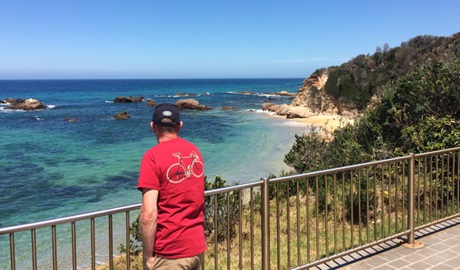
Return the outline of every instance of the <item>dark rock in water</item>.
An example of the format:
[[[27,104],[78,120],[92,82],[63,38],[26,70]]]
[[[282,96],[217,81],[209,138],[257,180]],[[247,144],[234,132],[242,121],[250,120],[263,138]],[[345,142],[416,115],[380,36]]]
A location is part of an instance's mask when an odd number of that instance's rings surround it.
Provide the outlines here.
[[[213,109],[204,105],[200,105],[198,101],[194,99],[184,99],[176,102],[176,106],[177,106],[179,110],[211,110]]]
[[[127,112],[123,111],[119,113],[118,114],[114,116],[113,115],[114,119],[121,120],[125,120],[130,118],[130,116]]]
[[[239,110],[239,108],[232,106],[224,106],[223,105],[222,110],[226,111],[231,110]]]
[[[158,105],[156,101],[154,100],[148,100],[146,104],[147,106],[151,106],[154,107]]]
[[[19,100],[17,101],[22,100],[23,102],[23,99],[18,98],[20,99],[8,98],[6,99],[1,101],[1,103],[12,103],[16,101],[14,100]]]
[[[75,123],[73,122],[77,122],[77,119],[73,117],[65,117],[64,120],[70,122]]]
[[[119,96],[114,99],[115,104],[116,103],[128,103],[141,102],[145,99],[144,98],[143,96],[136,97],[128,96]]]
[[[6,107],[5,108],[5,109],[16,110],[27,110],[25,111],[34,110],[45,109],[48,107],[41,102],[35,99],[31,98],[25,100],[20,98],[16,99],[9,98],[5,100],[5,103],[9,103],[10,105]]]

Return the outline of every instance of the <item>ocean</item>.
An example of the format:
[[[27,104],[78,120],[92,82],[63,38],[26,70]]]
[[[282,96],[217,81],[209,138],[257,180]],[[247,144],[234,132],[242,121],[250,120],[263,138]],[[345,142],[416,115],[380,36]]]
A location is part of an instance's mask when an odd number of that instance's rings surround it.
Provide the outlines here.
[[[141,202],[141,194],[136,189],[140,160],[144,152],[157,143],[149,125],[153,109],[144,103],[113,103],[117,96],[142,96],[160,103],[166,102],[173,103],[180,99],[191,98],[198,100],[200,104],[213,108],[207,111],[181,111],[181,119],[184,123],[180,136],[195,143],[201,150],[205,164],[205,174],[209,182],[220,175],[228,184],[253,182],[272,173],[276,175],[290,169],[282,160],[294,141],[294,135],[309,132],[309,127],[261,111],[262,102],[291,103],[291,98],[271,94],[275,92],[286,91],[295,93],[304,79],[219,79],[159,80],[0,80],[0,101],[9,98],[36,98],[49,107],[39,111],[13,111],[5,109],[6,104],[0,104],[0,227],[12,226],[134,204]],[[122,111],[127,112],[131,117],[126,120],[115,120],[113,116]],[[222,110],[223,106],[234,106],[235,110]],[[77,121],[68,121],[74,117]]]
[[[290,121],[261,112],[262,102],[290,103],[291,99],[281,96],[272,96],[273,92],[286,91],[295,93],[302,83],[302,79],[210,79],[172,80],[22,80],[0,81],[0,99],[13,98],[35,98],[47,105],[48,109],[37,111],[17,111],[5,110],[5,105],[0,106],[0,206],[0,227],[10,226],[133,204],[141,202],[141,195],[136,188],[140,159],[146,150],[157,143],[149,125],[153,108],[146,106],[146,102],[134,103],[113,103],[116,96],[143,96],[146,100],[152,99],[159,103],[167,102],[174,103],[179,99],[192,98],[213,109],[208,111],[181,111],[183,126],[180,136],[192,141],[201,149],[205,163],[205,173],[209,182],[219,175],[230,184],[256,181],[270,173],[276,174],[289,169],[282,161],[294,141],[294,134],[308,133],[308,128]],[[126,120],[114,120],[113,115],[125,110],[131,117]],[[235,106],[236,110],[222,110],[222,106]],[[75,117],[76,122],[67,121]]]

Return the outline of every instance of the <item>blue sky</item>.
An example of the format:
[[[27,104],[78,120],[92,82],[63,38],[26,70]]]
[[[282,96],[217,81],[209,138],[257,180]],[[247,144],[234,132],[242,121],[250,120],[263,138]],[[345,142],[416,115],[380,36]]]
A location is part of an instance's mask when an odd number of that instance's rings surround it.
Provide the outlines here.
[[[382,47],[387,42],[392,48],[417,35],[450,36],[460,31],[460,1],[452,0],[435,1],[415,0],[361,1],[260,0],[170,0],[130,1],[107,0],[87,1],[16,1],[0,0],[0,79],[76,79],[173,78],[306,78],[318,68],[341,64],[360,54],[373,54],[377,46]]]

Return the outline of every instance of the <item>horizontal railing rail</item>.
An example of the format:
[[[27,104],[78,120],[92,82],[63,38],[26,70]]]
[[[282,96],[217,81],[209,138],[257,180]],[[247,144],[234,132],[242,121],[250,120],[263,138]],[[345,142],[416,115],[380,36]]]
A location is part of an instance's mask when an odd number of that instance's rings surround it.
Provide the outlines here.
[[[32,223],[27,224],[8,227],[4,228],[0,228],[0,235],[20,232],[23,231],[48,227],[68,223],[86,220],[93,218],[101,217],[111,215],[138,210],[140,209],[141,204],[132,205],[121,207],[104,210],[88,213],[82,214],[66,217],[49,220]]]
[[[398,238],[410,245],[416,245],[415,232],[432,225],[460,216],[460,148],[448,149],[312,172],[280,177],[206,191],[205,229],[208,248],[202,269],[304,269]],[[132,220],[138,217],[140,204],[128,206],[0,229],[0,268],[21,269],[60,269],[64,268],[95,269],[100,265],[101,269],[119,269],[118,261],[123,260],[127,270],[135,260],[132,246],[137,241],[134,236]],[[118,243],[126,246],[115,255],[114,248]],[[105,253],[109,254],[98,261],[97,257]]]

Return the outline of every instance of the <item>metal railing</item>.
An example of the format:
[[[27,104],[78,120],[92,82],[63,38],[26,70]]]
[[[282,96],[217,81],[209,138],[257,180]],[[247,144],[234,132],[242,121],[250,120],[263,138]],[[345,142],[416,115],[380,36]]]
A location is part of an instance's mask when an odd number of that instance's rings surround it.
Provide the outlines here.
[[[208,246],[203,269],[305,269],[396,238],[402,239],[409,245],[416,245],[415,232],[432,225],[460,216],[460,147],[444,150],[325,170],[270,179],[266,178],[252,183],[206,191],[205,228]],[[140,205],[129,206],[64,218],[0,229],[0,260],[8,260],[11,269],[54,269],[71,268],[75,269],[96,268],[100,261],[106,261],[108,269],[116,269],[115,260],[122,258],[126,262],[123,267],[130,269],[132,255],[129,248],[133,237],[130,232],[131,221],[137,216]],[[122,243],[126,248],[121,255],[114,255],[114,245]],[[105,252],[109,254],[98,261],[97,256]],[[64,258],[72,258],[66,264]]]
[[[82,268],[78,263],[78,258],[77,253],[86,251],[90,262],[91,268],[94,270],[97,264],[96,255],[96,238],[103,237],[101,231],[107,231],[108,251],[107,260],[112,270],[113,268],[113,256],[114,238],[113,219],[114,215],[125,215],[124,229],[126,246],[130,247],[130,221],[132,214],[140,209],[140,204],[129,206],[94,212],[62,218],[22,225],[0,228],[0,237],[9,235],[9,252],[5,250],[1,250],[0,259],[4,259],[9,254],[9,260],[11,269],[17,269],[16,259],[17,261],[15,235],[22,232],[30,232],[30,237],[21,237],[21,245],[30,247],[30,250],[25,252],[30,256],[30,264],[22,262],[19,269],[58,269],[67,268],[78,269]],[[86,250],[77,250],[77,223],[83,223],[88,220],[90,224],[83,224],[87,230],[83,229],[83,234],[91,235],[86,243],[85,248],[89,245],[90,253]],[[58,258],[58,238],[69,240],[62,245],[70,248],[69,254],[65,254],[66,257],[71,257],[71,262],[64,262],[62,258]],[[44,261],[39,264],[38,255],[39,251],[37,241],[37,237],[39,237],[43,245],[47,246],[51,245],[51,256],[47,255]],[[97,231],[96,220],[99,218],[107,218],[98,229],[104,228],[105,229]],[[66,235],[59,235],[57,230],[60,225]],[[45,231],[36,232],[41,229],[50,229],[51,236],[47,235]],[[85,257],[79,264],[87,265],[88,261]],[[25,238],[29,238],[30,242],[30,246],[26,244]],[[127,257],[131,256],[129,248],[126,253]],[[127,266],[130,270],[130,260],[127,260]],[[2,249],[5,244],[2,242]],[[0,264],[0,268],[5,266]],[[0,240],[5,240],[1,237]]]

